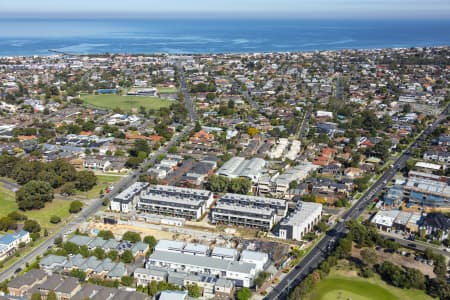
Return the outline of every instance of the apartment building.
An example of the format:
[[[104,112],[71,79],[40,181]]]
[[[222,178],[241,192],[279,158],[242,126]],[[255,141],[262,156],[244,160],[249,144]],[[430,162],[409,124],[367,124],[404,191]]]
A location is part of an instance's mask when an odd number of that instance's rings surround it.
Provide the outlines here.
[[[140,193],[137,205],[137,209],[142,212],[184,218],[190,220],[198,220],[205,213],[207,208],[213,203],[213,193],[210,191],[159,185],[155,186],[151,186],[144,190]]]
[[[278,237],[283,239],[287,239],[300,240],[304,237],[304,235],[313,230],[314,226],[320,222],[322,214],[322,204],[306,202],[299,201],[295,210],[279,223],[278,233]]]
[[[113,211],[128,213],[132,211],[136,205],[139,197],[140,192],[144,189],[150,185],[148,183],[140,182],[136,182],[111,200],[110,205],[110,209]]]

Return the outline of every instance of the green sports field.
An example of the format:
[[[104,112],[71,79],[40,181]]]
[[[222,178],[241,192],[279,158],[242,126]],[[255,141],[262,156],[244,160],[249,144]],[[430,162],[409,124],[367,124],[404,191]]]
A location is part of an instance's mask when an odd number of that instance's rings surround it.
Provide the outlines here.
[[[176,93],[178,92],[177,88],[173,87],[157,87],[158,93],[163,94],[169,94]]]
[[[124,111],[130,111],[134,109],[138,110],[141,106],[147,109],[153,109],[157,110],[163,107],[168,107],[174,102],[167,100],[161,99],[157,97],[131,96],[125,96],[110,94],[106,95],[82,95],[81,98],[86,104],[101,108],[113,109],[118,108]]]
[[[432,298],[428,296],[422,291],[411,289],[401,289],[388,285],[375,276],[374,278],[365,279],[358,277],[331,274],[313,288],[314,289],[309,298],[311,300],[346,300],[350,299],[355,300],[405,300],[409,299],[422,300],[431,300]]]

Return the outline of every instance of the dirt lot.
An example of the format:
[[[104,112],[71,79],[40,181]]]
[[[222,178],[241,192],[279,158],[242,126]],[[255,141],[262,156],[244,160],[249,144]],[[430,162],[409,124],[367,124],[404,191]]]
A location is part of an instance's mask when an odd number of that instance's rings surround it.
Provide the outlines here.
[[[140,233],[142,237],[147,236],[145,235],[150,235],[154,236],[157,240],[164,239],[174,239],[174,234],[169,232],[152,229],[133,226],[120,224],[113,225],[93,222],[90,222],[87,226],[89,229],[108,230],[112,231],[114,235],[118,238],[122,237],[123,234],[127,231],[132,231]]]
[[[431,279],[435,277],[433,270],[433,266],[419,262],[414,259],[414,254],[408,257],[402,255],[397,253],[384,252],[384,249],[376,250],[378,262],[389,261],[397,265],[409,268],[414,268],[420,270],[424,275],[428,275]],[[361,259],[360,252],[363,249],[360,249],[353,247],[352,252],[352,256]]]

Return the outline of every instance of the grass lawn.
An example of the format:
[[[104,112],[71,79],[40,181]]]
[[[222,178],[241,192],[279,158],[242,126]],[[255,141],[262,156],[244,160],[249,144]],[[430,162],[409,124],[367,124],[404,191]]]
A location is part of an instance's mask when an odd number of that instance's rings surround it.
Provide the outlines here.
[[[163,94],[171,94],[176,93],[178,92],[177,88],[173,87],[157,87],[158,93]]]
[[[97,107],[112,109],[119,108],[125,111],[130,111],[133,109],[140,110],[138,109],[142,106],[148,109],[159,109],[163,107],[169,107],[172,103],[171,101],[158,98],[158,97],[131,96],[125,96],[110,94],[106,95],[82,95],[81,98],[85,103]]]
[[[427,296],[424,291],[412,289],[402,289],[391,286],[383,282],[376,274],[374,277],[365,279],[360,277],[348,275],[344,275],[338,271],[332,271],[329,276],[314,287],[314,291],[310,295],[309,299],[314,300],[345,300],[349,299],[356,300],[404,300],[408,299],[423,300],[430,300],[434,298]]]
[[[83,196],[87,199],[95,199],[99,197],[100,193],[101,190],[105,191],[104,190],[115,183],[116,182],[122,179],[122,177],[120,176],[100,175],[97,175],[97,185],[93,187],[90,191],[84,192],[77,192],[77,195]]]
[[[55,215],[60,217],[63,221],[69,214],[69,207],[71,201],[54,199],[52,202],[46,204],[46,206],[42,209],[23,212],[30,219],[36,220],[41,224],[42,228],[46,228],[49,229],[58,225],[52,224],[49,221],[51,216]],[[2,184],[0,184],[0,217],[5,216],[11,212],[18,210],[17,204],[15,200],[15,196],[14,193],[4,188]]]
[[[25,214],[30,219],[36,220],[40,224],[42,228],[46,228],[48,229],[59,226],[61,224],[50,224],[50,217],[54,215],[60,217],[62,221],[69,216],[69,209],[71,201],[67,200],[54,199],[52,202],[47,203],[43,209],[37,210],[26,211]]]
[[[7,189],[3,186],[3,183],[0,183],[0,208],[1,206],[0,213],[0,217],[6,216],[7,215],[11,212],[17,210],[17,204],[15,200],[15,194],[11,191]]]

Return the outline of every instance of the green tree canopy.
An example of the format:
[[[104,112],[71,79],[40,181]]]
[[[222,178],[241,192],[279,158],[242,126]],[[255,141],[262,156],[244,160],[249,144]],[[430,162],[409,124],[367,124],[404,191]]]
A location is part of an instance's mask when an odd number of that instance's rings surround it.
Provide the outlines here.
[[[18,204],[19,209],[23,210],[27,210],[43,208],[45,206],[45,202],[50,202],[53,198],[53,189],[48,182],[31,180],[20,188],[16,193],[16,200]]]

